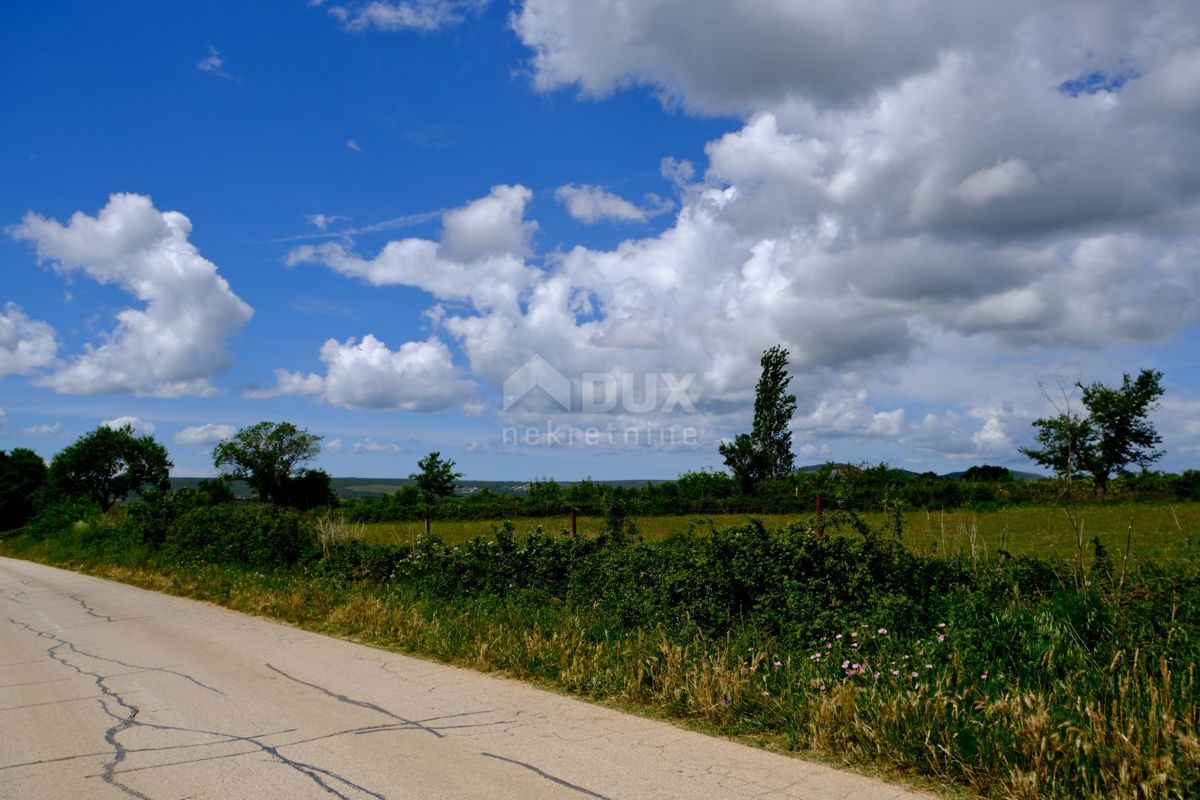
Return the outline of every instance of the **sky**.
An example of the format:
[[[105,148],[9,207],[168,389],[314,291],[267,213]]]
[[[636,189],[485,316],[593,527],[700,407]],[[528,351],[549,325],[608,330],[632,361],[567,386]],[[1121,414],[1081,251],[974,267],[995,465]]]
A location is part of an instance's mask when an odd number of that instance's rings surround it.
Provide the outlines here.
[[[1159,468],[1176,472],[1200,465],[1200,43],[1200,5],[1193,2],[946,2],[651,0],[298,0],[265,4],[131,2],[4,3],[0,21],[0,450],[29,446],[47,458],[99,424],[128,424],[168,446],[176,475],[213,475],[212,446],[259,420],[288,421],[324,437],[317,465],[337,476],[404,477],[433,449],[454,460],[469,480],[671,478],[690,470],[722,468],[717,444],[750,427],[761,352],[785,346],[798,406],[792,428],[797,463],[866,462],[940,473],[986,463],[1031,470],[1032,420],[1080,405],[1075,382],[1115,384],[1145,368],[1161,370],[1166,393],[1151,418],[1165,441]]]

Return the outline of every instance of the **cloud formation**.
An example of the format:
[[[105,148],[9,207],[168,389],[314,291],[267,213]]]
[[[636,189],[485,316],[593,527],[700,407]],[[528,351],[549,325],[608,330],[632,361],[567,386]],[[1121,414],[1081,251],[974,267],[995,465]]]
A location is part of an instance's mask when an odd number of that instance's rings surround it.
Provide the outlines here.
[[[488,4],[488,0],[402,0],[398,2],[389,2],[385,0],[370,0],[370,2],[336,4],[329,6],[328,13],[340,22],[349,31],[361,31],[371,29],[390,32],[408,30],[430,32],[460,24],[470,14],[480,13]]]
[[[9,302],[0,311],[0,378],[10,374],[28,374],[54,363],[58,345],[54,329],[46,322],[30,319],[17,304]]]
[[[31,212],[11,231],[14,238],[34,244],[39,261],[50,261],[61,274],[81,271],[101,284],[115,284],[145,304],[142,308],[128,308],[118,312],[116,328],[35,382],[63,394],[139,393],[166,396],[213,394],[211,379],[225,371],[232,363],[224,344],[251,318],[253,310],[234,294],[227,282],[189,240],[191,221],[178,211],[158,212],[149,197],[135,194],[114,194],[95,217],[77,211],[65,225]]]
[[[605,220],[623,222],[643,222],[653,217],[669,212],[673,207],[673,203],[652,194],[647,196],[645,205],[639,206],[598,186],[588,185],[567,184],[558,188],[555,192],[555,199],[562,204],[574,219],[589,224]]]
[[[174,441],[179,444],[188,445],[213,445],[233,437],[237,430],[232,425],[224,424],[205,423],[201,425],[182,428],[174,437]]]
[[[663,174],[679,193],[680,206],[664,231],[607,248],[577,247],[536,257],[529,188],[507,185],[444,216],[441,239],[401,238],[364,257],[345,241],[295,249],[288,264],[316,263],[373,285],[414,287],[431,295],[430,319],[465,353],[473,376],[494,389],[525,361],[538,354],[578,385],[583,374],[695,374],[696,423],[714,436],[745,427],[760,353],[777,342],[789,348],[802,410],[796,429],[814,454],[837,438],[862,437],[960,458],[1011,458],[1032,417],[1045,411],[1036,392],[1036,369],[1048,363],[1080,365],[1102,347],[1162,344],[1200,318],[1200,163],[1192,152],[1200,131],[1200,40],[1180,32],[1200,30],[1200,5],[1168,0],[1137,8],[1121,3],[876,5],[789,2],[725,3],[526,0],[512,17],[512,27],[532,52],[531,77],[540,90],[571,89],[595,98],[640,85],[691,113],[740,115],[740,127],[708,143],[702,167],[664,157]],[[646,219],[646,209],[597,187],[567,185],[555,195],[579,221]],[[1007,407],[976,389],[1000,376],[1029,388]],[[323,379],[286,372],[299,391],[325,392]]]
[[[153,422],[146,421],[136,416],[122,416],[113,419],[105,420],[100,423],[101,427],[107,427],[115,430],[128,426],[132,428],[135,435],[152,435],[155,431],[156,427]]]
[[[324,375],[276,370],[276,385],[271,389],[247,393],[251,398],[260,399],[289,395],[310,395],[330,405],[361,409],[393,409],[409,411],[435,411],[461,403],[473,392],[473,385],[460,375],[445,344],[436,338],[421,342],[405,342],[397,351],[390,350],[383,342],[368,333],[360,342],[352,338],[342,342],[329,338],[321,348],[320,358],[326,367]]]

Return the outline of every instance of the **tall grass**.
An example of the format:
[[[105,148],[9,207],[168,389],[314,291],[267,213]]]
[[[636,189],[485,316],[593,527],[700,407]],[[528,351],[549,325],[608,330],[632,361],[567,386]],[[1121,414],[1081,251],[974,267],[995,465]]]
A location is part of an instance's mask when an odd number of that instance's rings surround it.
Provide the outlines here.
[[[845,761],[953,782],[987,796],[1015,798],[1200,798],[1200,715],[1197,708],[1196,664],[1200,657],[1200,573],[1194,563],[1123,563],[1098,546],[1080,584],[1075,564],[984,552],[955,556],[922,554],[851,516],[827,521],[832,535],[821,538],[808,528],[743,525],[645,541],[616,530],[589,539],[518,534],[511,526],[459,545],[425,541],[415,548],[382,546],[336,535],[292,570],[269,572],[164,558],[154,547],[105,549],[105,522],[94,520],[50,538],[5,543],[8,552],[87,568],[100,574],[475,668],[500,671],[586,696],[646,706],[668,715]]]

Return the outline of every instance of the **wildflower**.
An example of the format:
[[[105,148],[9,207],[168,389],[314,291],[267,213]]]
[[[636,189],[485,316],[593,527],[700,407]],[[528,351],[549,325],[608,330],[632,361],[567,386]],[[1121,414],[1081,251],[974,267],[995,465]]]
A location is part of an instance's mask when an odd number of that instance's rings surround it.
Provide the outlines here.
[[[938,642],[944,642],[945,640],[945,635],[941,633],[938,637]]]
[[[849,635],[853,638],[857,638],[858,634],[857,632],[853,631]]]
[[[914,671],[915,672],[911,672],[911,677],[914,678],[914,679],[918,677],[918,673]]]
[[[857,649],[859,648],[859,644],[856,642],[852,644],[852,649]]]
[[[943,629],[947,626],[946,625],[943,621],[943,623],[939,623],[938,626],[939,629]]]
[[[777,659],[773,662],[773,666],[776,671],[780,670],[782,666],[782,662]]]
[[[930,663],[926,663],[925,666],[925,670],[929,670],[933,669],[933,665]]]
[[[983,680],[987,680],[989,675],[989,672],[985,670],[979,677]]]
[[[843,638],[843,635],[840,633],[835,636],[835,639],[839,640]]]
[[[891,669],[890,672],[893,676],[898,676],[900,673],[898,669]]]
[[[878,635],[887,635],[888,631],[886,627],[881,627],[877,630]]]
[[[880,679],[881,673],[877,671],[873,673],[873,679],[878,681],[879,677]]]
[[[841,667],[844,671],[845,670],[847,669],[850,663],[849,659],[844,661],[842,663]]]
[[[741,675],[745,676],[749,674],[749,670],[746,666],[742,665],[739,670]]]
[[[861,670],[862,666],[861,664],[856,663],[852,665],[851,669],[854,670]]]

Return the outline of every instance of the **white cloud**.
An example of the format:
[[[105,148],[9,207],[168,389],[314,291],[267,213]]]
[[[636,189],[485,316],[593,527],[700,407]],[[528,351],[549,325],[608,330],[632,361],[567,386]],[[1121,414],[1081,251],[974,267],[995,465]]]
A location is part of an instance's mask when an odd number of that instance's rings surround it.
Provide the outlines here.
[[[673,203],[653,195],[647,195],[645,206],[639,206],[598,186],[568,184],[558,188],[555,193],[556,200],[565,207],[569,214],[575,219],[589,224],[605,220],[642,222],[669,211],[673,208]]]
[[[338,454],[344,451],[345,447],[343,441],[338,437],[327,442],[323,447],[324,451],[333,454]]]
[[[486,257],[508,255],[520,257],[530,253],[530,239],[538,224],[524,220],[525,209],[532,197],[532,191],[522,186],[494,186],[489,195],[446,213],[443,217],[443,232],[441,250],[449,260],[461,263],[476,261]]]
[[[225,71],[223,60],[215,47],[210,46],[208,55],[197,63],[197,69],[201,71],[211,73],[228,80],[233,80],[233,76]]]
[[[23,435],[34,436],[59,436],[63,431],[63,426],[61,422],[52,423],[48,423],[24,427],[19,430]]]
[[[34,243],[40,261],[52,261],[61,273],[81,270],[100,283],[116,284],[145,304],[144,308],[119,311],[115,329],[58,368],[34,382],[64,394],[91,394],[130,392],[171,396],[214,393],[210,379],[227,370],[231,361],[224,344],[251,318],[253,310],[234,294],[213,263],[203,258],[189,239],[191,221],[180,212],[156,210],[148,196],[115,193],[94,218],[77,211],[65,225],[30,212],[12,231],[14,238]]]
[[[146,421],[136,416],[123,416],[112,419],[105,420],[100,423],[102,427],[107,427],[113,429],[118,429],[127,426],[131,427],[136,435],[152,435],[155,430],[155,426],[153,422]]]
[[[347,149],[360,153],[363,152],[363,149],[355,139],[351,138],[346,140],[346,145]]]
[[[410,411],[430,411],[443,409],[464,402],[473,391],[473,385],[460,375],[445,344],[436,338],[421,342],[406,342],[396,351],[389,350],[383,342],[368,334],[359,342],[352,338],[342,342],[330,338],[321,348],[320,359],[326,366],[326,375],[308,374],[276,370],[276,387],[265,391],[251,392],[249,396],[260,399],[283,395],[311,395],[328,404],[349,408],[396,409]]]
[[[372,0],[368,2],[329,6],[329,13],[349,30],[356,31],[371,29],[386,31],[414,30],[428,32],[460,24],[467,14],[478,13],[488,4],[488,0],[402,0],[398,2],[388,2],[384,0]]]
[[[325,231],[329,226],[342,221],[348,221],[349,217],[337,215],[330,215],[319,213],[304,216],[307,223],[321,231]]]
[[[399,453],[404,451],[403,447],[396,443],[380,442],[370,438],[367,438],[353,444],[351,450],[356,453]]]
[[[233,437],[236,431],[233,425],[206,423],[201,425],[186,427],[175,434],[174,441],[179,444],[188,445],[213,445]]]
[[[4,431],[5,420],[6,418],[4,410],[0,407],[0,432]]]
[[[285,262],[290,266],[306,263],[319,263],[348,276],[359,278],[375,286],[406,285],[422,289],[440,300],[471,300],[479,307],[514,306],[523,290],[536,280],[537,271],[523,263],[536,224],[524,220],[524,210],[533,195],[527,188],[518,186],[497,186],[485,197],[443,214],[443,235],[440,243],[425,239],[411,238],[389,242],[374,258],[359,257],[340,242],[300,246],[289,253]]]
[[[0,378],[10,374],[27,374],[54,364],[57,348],[57,343],[54,329],[46,322],[30,319],[16,304],[9,302],[0,311]]]
[[[680,208],[672,226],[654,236],[627,239],[611,249],[578,247],[548,254],[532,267],[529,190],[508,185],[445,216],[442,240],[400,239],[365,258],[341,242],[296,249],[288,263],[314,262],[377,286],[413,286],[433,295],[429,320],[460,346],[474,375],[493,388],[536,353],[574,381],[583,373],[694,373],[699,423],[723,433],[746,424],[760,351],[780,341],[788,347],[803,411],[798,425],[818,449],[822,435],[870,438],[957,457],[1009,453],[1028,430],[1030,402],[996,411],[962,375],[1003,393],[1020,383],[1034,392],[1038,363],[1082,361],[1097,347],[1160,344],[1200,320],[1200,162],[1193,156],[1200,123],[1192,97],[1195,42],[1171,32],[1200,30],[1200,5],[1162,0],[1145,9],[1119,4],[1041,4],[1020,0],[950,14],[938,3],[878,8],[868,15],[853,3],[722,3],[529,0],[513,16],[513,28],[533,52],[533,81],[544,90],[571,86],[595,97],[640,84],[693,111],[742,114],[744,124],[706,146],[707,166],[665,159],[662,174],[679,188]],[[576,186],[559,200],[585,199],[578,216],[637,218],[633,202]],[[1069,81],[1092,74],[1109,75],[1097,91],[1074,91]],[[972,395],[957,401],[949,386]],[[298,386],[311,378],[288,372]],[[879,409],[867,397],[887,397]]]

